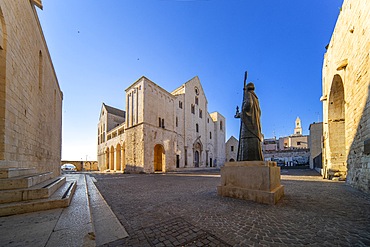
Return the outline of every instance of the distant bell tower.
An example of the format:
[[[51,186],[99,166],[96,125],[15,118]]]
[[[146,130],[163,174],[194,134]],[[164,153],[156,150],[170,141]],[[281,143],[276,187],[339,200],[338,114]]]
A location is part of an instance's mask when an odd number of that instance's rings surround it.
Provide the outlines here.
[[[302,135],[302,132],[301,121],[299,117],[297,117],[295,121],[294,135]]]

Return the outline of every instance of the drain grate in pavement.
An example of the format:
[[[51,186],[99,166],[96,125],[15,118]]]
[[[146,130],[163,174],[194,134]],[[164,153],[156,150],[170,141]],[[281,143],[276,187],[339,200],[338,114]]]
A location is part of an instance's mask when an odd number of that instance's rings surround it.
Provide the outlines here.
[[[213,235],[187,222],[181,218],[176,218],[171,220],[154,225],[149,227],[144,228],[143,231],[150,245],[158,247],[161,246],[230,246],[230,245]]]

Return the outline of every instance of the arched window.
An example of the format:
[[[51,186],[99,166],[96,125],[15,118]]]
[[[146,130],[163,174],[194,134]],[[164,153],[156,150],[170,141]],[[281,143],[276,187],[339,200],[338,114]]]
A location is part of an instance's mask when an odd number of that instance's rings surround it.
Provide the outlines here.
[[[196,124],[196,131],[198,134],[199,130],[199,126],[200,125]]]

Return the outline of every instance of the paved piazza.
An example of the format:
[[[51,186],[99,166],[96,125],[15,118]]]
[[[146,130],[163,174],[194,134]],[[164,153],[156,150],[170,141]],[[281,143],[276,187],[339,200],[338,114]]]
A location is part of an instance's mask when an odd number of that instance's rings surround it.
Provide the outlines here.
[[[303,246],[370,246],[370,195],[358,191],[348,186],[343,182],[323,180],[316,172],[309,170],[282,170],[282,183],[285,187],[285,196],[277,205],[265,205],[237,199],[220,197],[216,192],[216,187],[220,182],[220,175],[218,170],[198,171],[179,173],[155,174],[93,174],[97,180],[96,184],[102,194],[128,232],[129,237],[111,243],[107,246]]]

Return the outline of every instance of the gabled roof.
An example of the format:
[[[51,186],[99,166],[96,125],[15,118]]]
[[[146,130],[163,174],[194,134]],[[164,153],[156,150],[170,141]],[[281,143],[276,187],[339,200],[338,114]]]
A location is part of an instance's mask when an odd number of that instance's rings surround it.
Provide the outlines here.
[[[197,84],[198,84],[204,94],[204,92],[198,76],[194,76],[194,77],[183,84],[174,90],[173,89],[172,94],[177,94],[177,92],[183,90],[187,84],[191,84],[190,83],[195,81],[196,83]]]
[[[233,136],[231,136],[228,140],[227,142],[232,141],[239,141]]]
[[[202,93],[204,95],[207,105],[208,103],[208,101],[205,93],[203,89],[203,87],[198,76],[196,76],[194,77],[183,84],[179,87],[172,91],[172,94],[175,95],[182,94],[186,93],[186,89],[190,84],[194,83]]]
[[[163,93],[170,97],[174,97],[174,95],[173,95],[169,92],[151,80],[144,76],[141,76],[139,79],[132,84],[126,89],[125,88],[126,94],[127,94],[129,90],[133,87],[138,83],[143,82],[158,89],[159,90]]]
[[[118,116],[125,118],[126,112],[117,108],[112,107],[107,105],[104,103],[103,102],[103,107],[105,107],[105,109],[106,109],[108,113]]]

